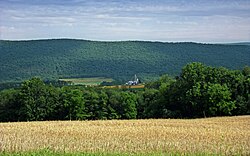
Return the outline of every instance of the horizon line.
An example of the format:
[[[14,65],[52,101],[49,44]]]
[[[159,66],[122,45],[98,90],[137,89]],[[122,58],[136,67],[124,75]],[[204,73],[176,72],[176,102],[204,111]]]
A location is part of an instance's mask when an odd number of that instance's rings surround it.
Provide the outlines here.
[[[241,41],[223,42],[215,42],[211,41],[209,42],[191,41],[171,41],[153,40],[147,40],[139,39],[117,40],[101,40],[103,39],[97,40],[93,39],[77,38],[57,37],[59,38],[43,38],[25,39],[0,39],[0,41],[35,41],[52,40],[80,40],[84,41],[101,42],[152,42],[169,43],[192,43],[209,44],[226,44],[243,43],[250,43],[250,41]]]

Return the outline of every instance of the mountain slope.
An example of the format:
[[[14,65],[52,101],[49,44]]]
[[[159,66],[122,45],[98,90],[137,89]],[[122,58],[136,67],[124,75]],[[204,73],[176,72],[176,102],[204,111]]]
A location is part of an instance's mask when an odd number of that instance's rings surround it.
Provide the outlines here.
[[[111,77],[117,79],[124,79],[131,78],[134,74],[138,74],[140,76],[152,76],[167,73],[171,75],[178,74],[183,66],[190,62],[195,62],[199,61],[208,65],[217,66],[223,66],[232,69],[240,69],[246,65],[250,65],[250,46],[242,45],[231,45],[187,43],[171,43],[155,42],[133,41],[107,42],[80,40],[66,39],[54,39],[52,40],[11,41],[0,41],[0,82],[13,81],[20,81],[35,76],[39,76],[46,79],[56,79],[60,77],[91,77],[98,76]]]
[[[229,45],[246,45],[250,46],[250,42],[240,42],[236,43],[226,43]]]

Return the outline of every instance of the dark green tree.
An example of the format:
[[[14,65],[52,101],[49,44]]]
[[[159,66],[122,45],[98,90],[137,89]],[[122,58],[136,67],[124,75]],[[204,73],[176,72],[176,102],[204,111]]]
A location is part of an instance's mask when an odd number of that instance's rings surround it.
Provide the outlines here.
[[[236,108],[235,105],[235,101],[232,101],[231,98],[231,93],[229,89],[226,85],[214,84],[209,84],[206,95],[207,96],[207,100],[209,107],[209,113],[214,116],[219,115],[231,115],[232,110]]]
[[[242,71],[243,75],[248,76],[250,76],[250,67],[249,66],[245,66]]]
[[[38,78],[33,78],[31,79],[26,81],[22,84],[19,95],[18,95],[21,106],[21,109],[19,114],[20,118],[20,120],[30,120],[28,121],[37,120],[45,120],[50,119],[49,117],[53,114],[57,104],[58,99],[56,94],[54,94],[56,89],[52,86],[48,85],[47,87],[42,80]]]
[[[60,96],[63,107],[62,111],[64,114],[64,118],[62,119],[77,120],[82,120],[87,118],[87,114],[85,108],[85,102],[82,91],[81,91],[78,89],[73,89],[63,88],[61,91],[61,96]]]
[[[20,103],[18,102],[18,98],[19,90],[10,89],[8,90],[4,90],[0,92],[0,121],[17,121],[18,119],[18,112],[20,109]]]
[[[98,119],[99,114],[100,114],[99,110],[100,110],[99,102],[100,98],[99,100],[99,94],[95,91],[92,89],[91,90],[87,90],[84,92],[85,104],[87,115],[87,119],[95,120]]]
[[[136,106],[137,98],[136,100],[136,95],[134,93],[128,92],[121,92],[120,97],[121,95],[120,108],[118,112],[120,113],[122,119],[135,119],[137,115]]]

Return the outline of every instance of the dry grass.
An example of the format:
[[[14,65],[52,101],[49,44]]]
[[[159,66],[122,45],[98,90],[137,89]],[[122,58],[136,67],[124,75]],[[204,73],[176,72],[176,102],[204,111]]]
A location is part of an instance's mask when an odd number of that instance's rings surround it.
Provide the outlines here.
[[[214,154],[233,155],[237,154],[242,155],[250,155],[250,116],[241,116],[237,117],[228,117],[187,120],[164,119],[156,120],[120,120],[98,121],[60,121],[38,122],[1,123],[0,124],[0,151],[17,152],[43,149],[48,148],[54,151],[78,152],[81,151],[85,152],[130,153],[150,153],[154,152],[159,153],[171,152],[186,153],[199,153]]]

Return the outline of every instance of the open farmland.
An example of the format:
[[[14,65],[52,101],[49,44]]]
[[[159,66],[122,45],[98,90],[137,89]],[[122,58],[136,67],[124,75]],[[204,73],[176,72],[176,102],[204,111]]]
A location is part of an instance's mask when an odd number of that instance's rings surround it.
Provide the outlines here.
[[[111,88],[126,89],[131,89],[129,88],[134,89],[141,89],[145,87],[145,85],[144,84],[141,84],[137,85],[119,85],[107,86],[103,86],[103,88],[107,88],[111,89]]]
[[[238,117],[227,117],[185,120],[176,119],[140,120],[117,120],[95,121],[56,121],[34,122],[0,123],[0,152],[11,153],[20,153],[35,152],[44,149],[58,153],[77,153],[81,152],[94,153],[105,153],[142,154],[154,154],[158,155],[166,153],[193,154],[211,154],[234,155],[250,155],[250,116],[240,116]]]
[[[75,85],[87,85],[94,86],[99,85],[103,82],[111,82],[114,80],[110,78],[98,77],[94,77],[92,78],[75,78],[63,79],[59,79],[59,81],[62,81],[74,84]]]

